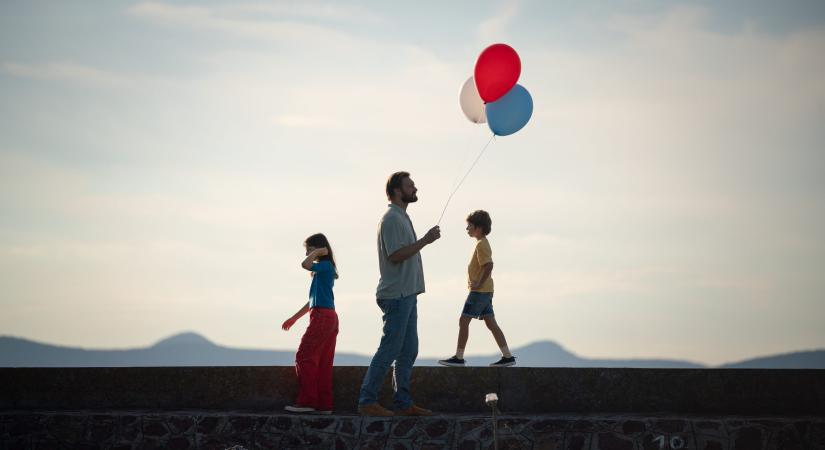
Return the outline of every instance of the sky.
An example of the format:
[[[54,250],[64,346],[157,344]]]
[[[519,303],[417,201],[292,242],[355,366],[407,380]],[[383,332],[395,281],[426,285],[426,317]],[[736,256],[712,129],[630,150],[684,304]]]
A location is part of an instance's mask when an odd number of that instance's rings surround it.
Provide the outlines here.
[[[323,231],[333,244],[341,276],[334,289],[341,324],[337,351],[372,354],[380,339],[381,315],[374,298],[378,277],[376,229],[387,203],[383,187],[390,172],[408,170],[417,186],[419,201],[407,209],[420,236],[435,224],[453,187],[492,134],[485,125],[468,122],[459,108],[458,93],[484,47],[501,41],[521,55],[520,83],[532,94],[535,109],[528,125],[516,134],[495,139],[451,201],[441,224],[442,238],[422,251],[427,288],[418,303],[420,356],[447,357],[454,353],[459,317],[466,294],[466,266],[474,244],[464,231],[466,214],[479,208],[491,212],[496,316],[511,348],[551,339],[580,356],[607,358],[676,358],[713,365],[763,355],[825,347],[825,2],[713,1],[298,2],[228,1],[182,2],[63,2],[6,0],[0,10],[0,333],[54,344],[108,349],[146,346],[177,332],[195,331],[224,346],[289,350],[296,349],[307,320],[285,333],[279,325],[305,303],[310,280],[301,266],[304,238]],[[495,353],[497,345],[482,324],[472,324],[467,354]]]

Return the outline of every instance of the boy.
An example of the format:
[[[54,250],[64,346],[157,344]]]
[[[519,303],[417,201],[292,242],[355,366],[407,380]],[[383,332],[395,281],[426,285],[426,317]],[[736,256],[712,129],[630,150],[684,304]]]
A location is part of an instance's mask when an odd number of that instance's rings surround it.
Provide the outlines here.
[[[488,213],[482,210],[478,210],[468,215],[466,229],[469,236],[475,238],[477,242],[468,267],[468,286],[470,290],[459,323],[459,333],[456,354],[451,358],[437,361],[443,366],[465,366],[463,355],[469,335],[469,324],[473,318],[483,319],[487,327],[493,335],[502,353],[502,359],[489,365],[493,367],[505,367],[515,365],[515,358],[509,351],[504,334],[496,322],[492,306],[493,290],[493,281],[491,277],[493,266],[491,247],[486,237],[491,231],[491,219]]]

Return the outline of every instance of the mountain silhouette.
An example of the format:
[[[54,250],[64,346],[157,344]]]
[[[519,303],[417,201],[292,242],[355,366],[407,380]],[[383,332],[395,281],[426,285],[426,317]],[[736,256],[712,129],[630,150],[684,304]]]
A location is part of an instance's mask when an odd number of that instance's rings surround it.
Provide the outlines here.
[[[51,345],[20,338],[5,336],[0,337],[0,367],[100,367],[159,366],[258,366],[262,365],[289,366],[294,364],[295,350],[282,351],[233,348],[221,346],[194,332],[184,332],[161,340],[150,347],[120,350],[96,350]],[[579,357],[553,341],[540,341],[512,350],[520,367],[624,367],[647,368],[700,368],[705,366],[694,362],[671,359],[595,359]],[[723,365],[720,368],[825,368],[825,349],[761,357]],[[335,366],[367,366],[372,356],[339,352],[335,356]],[[470,355],[465,356],[469,366],[483,366],[497,360],[500,354]],[[428,366],[437,365],[437,358],[419,358],[415,365]]]
[[[194,332],[184,332],[161,340],[150,348],[164,348],[184,346],[208,346],[217,347],[214,343],[202,336]]]
[[[512,350],[517,359],[517,365],[524,367],[626,367],[649,368],[701,368],[703,365],[686,361],[663,359],[595,359],[582,358],[567,350],[560,345],[552,341],[540,341]],[[468,366],[487,365],[499,359],[501,355],[499,353],[479,356],[473,355],[465,356]],[[437,359],[418,358],[416,365],[437,365]]]
[[[731,363],[725,364],[719,367],[726,368],[776,368],[799,369],[806,369],[813,368],[820,369],[825,368],[825,351],[820,350],[807,351],[788,353],[770,356],[754,358],[735,363]]]
[[[89,350],[45,344],[19,338],[4,336],[0,338],[0,367],[107,367],[188,366],[232,366],[293,365],[295,352],[291,351],[244,349],[225,347],[216,344],[195,332],[184,332],[161,340],[150,347],[145,348],[118,350]],[[365,356],[342,353],[336,353],[336,365],[367,365],[370,359]]]

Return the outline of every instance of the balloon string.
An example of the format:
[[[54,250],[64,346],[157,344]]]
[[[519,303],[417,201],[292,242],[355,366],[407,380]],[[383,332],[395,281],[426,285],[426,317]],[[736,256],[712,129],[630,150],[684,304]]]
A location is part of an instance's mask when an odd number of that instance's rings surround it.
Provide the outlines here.
[[[473,169],[490,144],[495,138],[495,134],[492,134],[491,138],[488,141],[475,159],[470,167],[461,179],[457,185],[449,196],[447,200],[440,216],[437,222],[437,226],[439,225],[452,198],[467,177]]]
[[[456,174],[450,185],[452,190],[457,186],[464,171],[467,166],[467,162],[471,160],[473,152],[475,154],[475,149],[471,148],[471,144],[468,137],[468,142],[465,142],[464,148],[465,146],[464,154],[462,158],[461,162],[455,169]]]

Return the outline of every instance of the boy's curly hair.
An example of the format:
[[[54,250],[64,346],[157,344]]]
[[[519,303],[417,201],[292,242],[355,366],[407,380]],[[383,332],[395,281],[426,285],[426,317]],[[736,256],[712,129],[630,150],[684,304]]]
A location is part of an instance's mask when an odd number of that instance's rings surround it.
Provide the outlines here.
[[[492,223],[490,216],[486,211],[482,210],[476,210],[467,216],[466,221],[476,227],[481,229],[484,235],[488,235],[491,231],[491,227]]]

